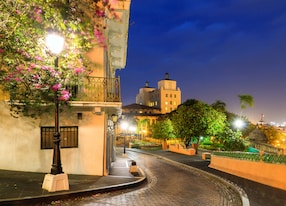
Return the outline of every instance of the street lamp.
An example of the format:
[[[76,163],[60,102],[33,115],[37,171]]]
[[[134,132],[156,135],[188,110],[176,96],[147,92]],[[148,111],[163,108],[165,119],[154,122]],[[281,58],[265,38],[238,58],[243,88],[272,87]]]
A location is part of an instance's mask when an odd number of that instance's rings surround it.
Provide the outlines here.
[[[129,126],[127,122],[122,122],[121,125],[122,130],[125,131],[124,134],[124,148],[123,155],[126,155],[126,137],[127,129]]]
[[[63,173],[61,162],[60,147],[60,140],[61,142],[60,136],[59,115],[59,90],[58,88],[55,92],[55,132],[53,138],[54,145],[53,156],[53,161],[51,170],[51,174],[55,175]],[[64,45],[64,38],[60,36],[55,33],[52,33],[47,35],[46,40],[46,45],[51,52],[56,55],[55,64],[55,68],[58,68],[58,56],[62,50]]]
[[[59,99],[60,95],[59,92],[60,92],[59,88],[55,89],[55,96],[54,100],[55,104],[55,132],[53,138],[54,145],[53,150],[53,161],[52,165],[51,172],[50,174],[46,174],[44,180],[42,187],[42,189],[46,189],[50,192],[60,191],[63,190],[69,190],[69,185],[68,178],[67,174],[64,174],[62,170],[60,150],[60,138],[59,115]],[[46,45],[50,52],[56,56],[55,62],[55,70],[58,66],[58,56],[61,51],[62,51],[64,44],[64,39],[60,36],[53,33],[48,35],[46,38]]]
[[[114,114],[112,114],[111,119],[113,123],[113,133],[112,148],[112,161],[115,161],[116,159],[115,143],[116,135],[116,124],[118,120],[118,116]]]

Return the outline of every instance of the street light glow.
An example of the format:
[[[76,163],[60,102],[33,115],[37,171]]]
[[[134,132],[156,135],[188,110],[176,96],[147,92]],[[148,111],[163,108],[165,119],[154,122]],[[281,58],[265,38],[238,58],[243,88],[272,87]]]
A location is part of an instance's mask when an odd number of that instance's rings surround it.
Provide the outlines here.
[[[52,53],[53,53],[57,55],[62,51],[64,44],[64,38],[61,36],[55,33],[49,33],[46,37],[46,45]]]
[[[129,129],[131,132],[135,132],[136,131],[136,127],[134,126],[130,126]]]
[[[239,129],[241,129],[244,125],[245,124],[243,120],[240,119],[236,119],[234,123],[235,127]]]
[[[121,124],[121,128],[124,130],[126,130],[128,127],[129,126],[127,122],[122,122]]]

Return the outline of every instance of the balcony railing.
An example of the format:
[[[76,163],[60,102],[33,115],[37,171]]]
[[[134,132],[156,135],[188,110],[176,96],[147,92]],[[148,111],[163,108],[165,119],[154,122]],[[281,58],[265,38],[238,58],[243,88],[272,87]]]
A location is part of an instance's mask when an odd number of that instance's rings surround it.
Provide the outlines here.
[[[67,87],[70,93],[72,93],[72,101],[78,101],[99,102],[121,102],[120,87],[120,79],[118,78],[114,78],[94,77],[89,77],[85,79],[84,80],[84,81],[79,83],[75,83],[71,86]]]

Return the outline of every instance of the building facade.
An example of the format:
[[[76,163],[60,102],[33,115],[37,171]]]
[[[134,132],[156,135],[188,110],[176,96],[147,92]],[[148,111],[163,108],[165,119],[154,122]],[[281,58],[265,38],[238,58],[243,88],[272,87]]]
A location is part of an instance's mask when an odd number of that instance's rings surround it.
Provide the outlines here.
[[[139,89],[139,92],[136,97],[136,103],[139,104],[160,109],[161,113],[161,114],[165,114],[177,109],[178,105],[182,104],[181,103],[181,91],[179,87],[177,87],[177,83],[176,81],[169,78],[169,74],[165,72],[165,78],[159,81],[158,82],[158,88],[149,87],[149,83],[147,82],[146,81],[145,87]]]
[[[124,68],[126,64],[126,60],[128,33],[130,10],[130,0],[119,0],[113,2],[113,7],[120,18],[120,21],[112,20],[107,20],[106,25],[106,48],[98,47],[94,48],[86,54],[95,65],[88,79],[84,80],[83,84],[72,88],[72,92],[76,100],[69,102],[69,107],[61,107],[60,118],[61,148],[61,157],[63,172],[70,174],[101,175],[108,175],[112,160],[114,162],[114,124],[116,120],[121,114],[122,105],[120,91],[120,79],[115,76],[115,70]],[[1,97],[0,108],[0,169],[48,173],[51,167],[53,155],[53,145],[52,138],[55,124],[53,112],[44,114],[36,119],[22,116],[15,118],[11,117],[9,107],[7,101],[9,97],[5,93],[0,93]]]
[[[139,89],[139,92],[136,96],[136,103],[128,105],[122,107],[122,113],[125,118],[128,122],[133,122],[137,127],[137,134],[141,137],[149,137],[152,135],[152,131],[151,126],[156,123],[159,117],[164,114],[169,113],[177,109],[177,108],[181,103],[181,93],[180,88],[177,87],[177,82],[169,78],[169,74],[166,72],[164,79],[158,81],[158,88],[150,87],[148,82],[146,82],[144,87]]]

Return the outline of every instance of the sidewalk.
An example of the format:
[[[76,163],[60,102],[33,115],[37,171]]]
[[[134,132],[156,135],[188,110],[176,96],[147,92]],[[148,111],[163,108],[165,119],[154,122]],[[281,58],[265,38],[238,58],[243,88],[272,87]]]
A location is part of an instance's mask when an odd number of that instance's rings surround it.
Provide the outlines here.
[[[107,192],[136,186],[142,183],[146,180],[146,176],[142,173],[137,177],[133,176],[129,171],[129,167],[131,163],[131,159],[127,157],[122,157],[122,153],[117,154],[116,161],[111,164],[110,175],[106,176],[77,175],[72,175],[68,174],[69,184],[70,189],[67,191],[52,192],[52,193],[42,189],[42,184],[44,179],[45,173],[23,172],[3,170],[0,170],[0,205],[31,205],[35,204],[40,205],[41,202],[50,202],[56,200],[73,197],[80,194],[87,195],[92,193]]]

